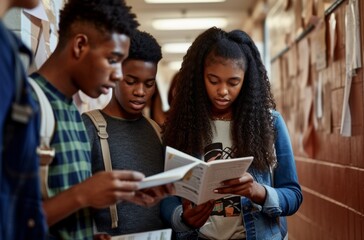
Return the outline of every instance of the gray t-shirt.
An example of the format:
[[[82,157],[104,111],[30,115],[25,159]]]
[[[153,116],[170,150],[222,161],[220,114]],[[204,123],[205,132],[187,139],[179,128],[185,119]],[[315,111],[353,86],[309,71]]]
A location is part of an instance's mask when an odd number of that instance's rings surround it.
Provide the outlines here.
[[[113,169],[128,170],[135,170],[144,173],[147,177],[164,171],[164,152],[163,147],[154,129],[151,125],[148,120],[143,117],[135,120],[128,120],[112,117],[102,113],[107,123],[108,140],[110,151],[110,155]],[[117,205],[118,216],[119,220],[118,224],[118,228],[111,229],[111,220],[109,208],[98,210],[94,209],[94,217],[98,232],[106,232],[111,235],[116,235],[155,230],[165,228],[160,218],[159,204],[153,207],[147,208],[130,203],[122,202]],[[86,114],[82,115],[90,139],[92,151],[92,173],[104,170],[101,148],[96,128],[90,118]]]
[[[243,239],[245,236],[245,228],[242,221],[241,204],[240,196],[232,195],[216,200],[215,206],[209,218],[206,222],[200,229],[200,236],[204,238],[216,240],[235,239]],[[216,128],[213,132],[213,137],[212,142],[218,142],[222,143],[225,152],[223,155],[231,151],[232,143],[232,139],[230,133],[230,121],[225,121],[215,120],[214,123]],[[226,158],[230,158],[228,155]]]

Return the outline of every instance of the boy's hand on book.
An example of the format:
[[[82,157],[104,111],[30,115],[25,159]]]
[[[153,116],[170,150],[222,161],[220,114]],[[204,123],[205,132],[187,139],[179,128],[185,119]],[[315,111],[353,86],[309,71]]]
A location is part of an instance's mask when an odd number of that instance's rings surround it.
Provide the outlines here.
[[[128,200],[135,196],[135,191],[138,189],[139,183],[145,175],[135,171],[119,170],[110,172],[102,171],[95,174],[83,182],[75,186],[75,193],[77,193],[76,199],[77,198],[81,205],[80,207],[87,207],[104,208],[117,202],[123,200]]]
[[[134,195],[131,195],[124,198],[123,200],[131,203],[145,207],[149,207],[154,205],[156,203],[156,199],[148,194],[145,193],[141,191],[136,191]]]
[[[264,187],[262,185],[255,181],[251,174],[247,173],[244,173],[242,177],[228,180],[222,182],[222,187],[215,189],[214,192],[217,193],[225,194],[225,193],[237,195],[244,196],[250,199],[254,202],[263,205],[266,197],[266,191]]]
[[[101,233],[102,234],[98,233],[94,235],[93,240],[111,240],[111,236],[107,234]]]
[[[175,191],[174,186],[171,182],[170,184],[167,184],[159,186],[148,188],[140,190],[141,191],[144,193],[149,195],[157,199],[161,199],[169,195],[173,195]]]
[[[182,200],[183,212],[181,217],[184,223],[193,228],[199,228],[203,226],[209,217],[213,209],[215,204],[215,200],[211,200],[205,203],[199,205],[195,205],[191,202],[189,200],[183,199]]]
[[[148,207],[152,206],[156,204],[162,199],[167,196],[172,195],[174,194],[175,190],[174,185],[172,184],[167,184],[159,186],[145,189],[138,191],[149,197],[153,199],[154,200],[147,204],[144,206]]]

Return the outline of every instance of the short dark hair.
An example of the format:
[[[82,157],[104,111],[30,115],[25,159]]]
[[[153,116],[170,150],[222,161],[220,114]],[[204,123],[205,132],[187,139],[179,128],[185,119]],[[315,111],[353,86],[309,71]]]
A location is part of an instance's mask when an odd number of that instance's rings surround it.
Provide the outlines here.
[[[131,36],[131,40],[128,59],[142,60],[143,61],[157,63],[161,60],[162,56],[161,47],[158,43],[156,39],[150,34],[142,31],[137,30],[136,29]]]
[[[126,5],[124,0],[68,0],[64,7],[60,12],[59,35],[59,41],[64,42],[69,36],[72,25],[76,22],[84,23],[93,25],[94,27],[103,32],[124,34],[128,36],[140,25],[136,20],[136,15],[130,12],[131,8]]]

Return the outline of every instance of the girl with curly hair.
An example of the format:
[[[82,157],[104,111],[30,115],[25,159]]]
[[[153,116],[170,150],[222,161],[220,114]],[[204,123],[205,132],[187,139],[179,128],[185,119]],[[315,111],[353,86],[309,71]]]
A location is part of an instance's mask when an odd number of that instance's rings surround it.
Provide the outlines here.
[[[186,200],[175,197],[170,197],[162,201],[162,214],[165,221],[169,223],[179,237],[185,239],[284,239],[287,233],[285,216],[294,214],[298,209],[302,201],[302,195],[297,176],[293,153],[287,129],[283,118],[276,110],[266,71],[257,48],[252,39],[245,32],[238,30],[227,32],[214,27],[207,30],[197,37],[185,56],[181,67],[173,101],[164,130],[164,144],[203,159],[206,147],[217,143],[225,147],[212,159],[254,156],[254,160],[247,173],[238,178],[223,182],[220,188],[213,190],[218,193],[228,193],[232,195],[218,200],[213,200],[197,206]],[[212,160],[210,156],[204,160]]]

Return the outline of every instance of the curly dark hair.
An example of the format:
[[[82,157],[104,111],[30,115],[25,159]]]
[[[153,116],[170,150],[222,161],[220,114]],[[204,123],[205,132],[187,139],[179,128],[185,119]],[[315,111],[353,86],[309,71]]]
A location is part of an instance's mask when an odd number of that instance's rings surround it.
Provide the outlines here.
[[[212,131],[211,108],[212,104],[208,97],[204,81],[204,66],[212,61],[218,61],[219,59],[234,60],[245,72],[243,85],[239,94],[233,105],[233,114],[231,128],[231,133],[234,149],[234,157],[254,156],[252,167],[258,170],[266,170],[275,163],[274,143],[276,135],[273,125],[274,121],[272,112],[276,107],[271,91],[266,69],[263,64],[258,50],[252,39],[244,31],[236,30],[229,32],[214,27],[207,30],[198,36],[189,49],[183,59],[183,63],[179,72],[174,99],[171,106],[167,121],[164,127],[164,144],[196,156],[203,156],[204,147],[212,142]]]
[[[162,58],[161,46],[160,46],[155,38],[150,34],[142,31],[137,30],[136,29],[131,36],[131,40],[129,52],[128,59],[141,60],[147,62],[158,63]]]
[[[60,12],[59,35],[59,41],[62,45],[70,36],[71,32],[71,28],[74,23],[79,22],[93,25],[93,26],[103,33],[117,33],[124,34],[128,36],[140,25],[136,20],[136,15],[130,11],[131,7],[127,7],[124,0],[68,0],[64,7]]]

